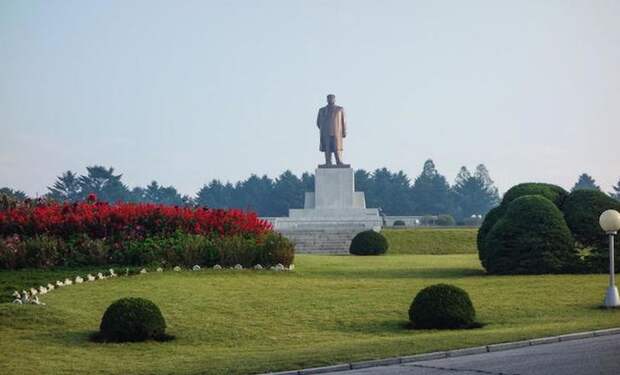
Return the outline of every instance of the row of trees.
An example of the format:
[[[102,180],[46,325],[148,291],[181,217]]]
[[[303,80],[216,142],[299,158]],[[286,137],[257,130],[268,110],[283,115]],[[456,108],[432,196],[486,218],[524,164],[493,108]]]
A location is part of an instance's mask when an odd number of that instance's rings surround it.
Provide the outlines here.
[[[197,205],[218,208],[238,208],[254,210],[261,216],[286,216],[289,208],[303,208],[304,192],[314,190],[314,175],[305,172],[299,177],[289,171],[285,171],[275,179],[253,175],[246,179],[233,184],[229,182],[224,183],[216,179],[203,186],[194,197],[180,194],[174,186],[163,186],[155,181],[144,187],[130,188],[122,182],[122,174],[115,173],[114,169],[100,166],[89,166],[83,176],[68,170],[57,178],[53,185],[48,187],[46,197],[59,201],[76,201],[85,199],[88,194],[95,193],[100,200],[112,202],[149,202],[173,205]],[[450,185],[445,177],[438,172],[433,161],[429,159],[424,164],[422,171],[413,181],[402,171],[393,172],[384,167],[375,171],[357,170],[355,174],[356,190],[365,192],[368,207],[380,207],[386,215],[427,215],[450,214],[458,220],[478,214],[483,215],[499,203],[499,194],[487,169],[482,163],[472,172],[463,166],[457,175],[454,184]],[[591,176],[582,173],[572,190],[587,189],[600,190]],[[2,188],[0,192],[18,199],[27,198],[23,192]],[[610,195],[620,201],[620,180]]]

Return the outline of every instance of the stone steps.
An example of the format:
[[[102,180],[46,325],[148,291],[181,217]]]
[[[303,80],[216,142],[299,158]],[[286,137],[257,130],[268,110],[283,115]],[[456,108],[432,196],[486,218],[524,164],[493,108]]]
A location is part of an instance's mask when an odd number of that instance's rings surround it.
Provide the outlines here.
[[[353,229],[349,228],[348,230],[344,229],[339,230],[337,229],[328,230],[324,229],[310,230],[306,229],[302,230],[292,230],[280,231],[283,235],[293,242],[297,253],[328,254],[348,254],[351,241],[355,235],[361,231],[360,229]]]

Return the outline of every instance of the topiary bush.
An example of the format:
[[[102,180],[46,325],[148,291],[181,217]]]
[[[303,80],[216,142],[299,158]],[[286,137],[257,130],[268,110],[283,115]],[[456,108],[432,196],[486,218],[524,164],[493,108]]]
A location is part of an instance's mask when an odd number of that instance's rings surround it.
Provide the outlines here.
[[[395,222],[394,220],[393,226],[405,226],[405,222],[402,220],[396,220]]]
[[[580,248],[588,250],[585,254],[585,262],[591,272],[607,272],[609,267],[608,237],[603,231],[599,223],[599,217],[606,210],[611,209],[620,210],[620,202],[597,190],[576,190],[568,196],[563,206],[563,211],[566,222]],[[616,244],[616,255],[620,261],[620,245]],[[619,269],[620,265],[616,265]]]
[[[539,195],[526,195],[516,199],[507,206],[505,214],[492,228],[487,236],[485,245],[485,267],[488,272],[494,274],[533,274],[556,273],[573,270],[578,261],[573,238],[560,210],[548,199]]]
[[[514,186],[505,193],[502,200],[502,205],[506,206],[519,197],[527,195],[540,195],[548,199],[561,209],[565,200],[568,196],[568,192],[560,186],[544,183],[523,183]]]
[[[169,339],[172,337],[165,334],[166,324],[159,308],[151,301],[141,298],[122,298],[112,303],[106,310],[101,321],[99,333],[93,337],[96,341],[111,342],[136,342],[145,341],[151,339],[160,341]]]
[[[481,326],[475,322],[475,309],[466,291],[453,285],[443,284],[437,284],[425,288],[416,295],[409,309],[409,317],[412,327],[418,329],[447,329],[470,328]]]
[[[486,268],[486,259],[488,252],[488,247],[486,241],[488,234],[491,230],[494,225],[498,222],[504,214],[506,209],[506,206],[501,205],[492,209],[486,214],[477,234],[477,241],[478,253],[480,261],[484,268]]]
[[[385,253],[388,249],[389,245],[387,240],[383,234],[370,230],[358,233],[353,239],[350,246],[350,253],[354,255],[380,255]]]

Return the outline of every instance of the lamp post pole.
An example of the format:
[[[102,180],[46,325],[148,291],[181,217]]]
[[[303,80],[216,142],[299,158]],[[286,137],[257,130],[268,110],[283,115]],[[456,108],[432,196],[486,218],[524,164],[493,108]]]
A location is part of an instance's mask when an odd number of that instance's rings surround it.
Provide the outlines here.
[[[604,306],[609,308],[620,307],[620,299],[617,288],[615,285],[615,272],[614,237],[620,229],[620,213],[617,211],[612,209],[604,212],[600,215],[599,222],[602,229],[606,232],[609,237],[609,265],[610,269],[609,280],[609,284],[604,301]]]
[[[615,285],[615,271],[614,238],[616,232],[612,232],[608,232],[609,238],[609,261],[610,271],[609,280],[609,284],[604,303],[606,307],[616,307],[620,306],[620,299],[617,288]]]

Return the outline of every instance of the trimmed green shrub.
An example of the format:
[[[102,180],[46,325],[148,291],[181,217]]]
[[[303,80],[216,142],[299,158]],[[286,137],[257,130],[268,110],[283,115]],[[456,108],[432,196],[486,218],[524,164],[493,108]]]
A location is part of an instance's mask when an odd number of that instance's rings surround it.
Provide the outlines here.
[[[437,284],[425,288],[416,295],[409,309],[409,317],[412,327],[418,329],[447,329],[470,328],[479,326],[475,321],[475,309],[466,291],[453,285],[443,284]]]
[[[585,262],[590,272],[608,272],[609,268],[609,239],[600,226],[599,221],[600,215],[606,210],[611,209],[620,210],[620,202],[597,190],[576,190],[569,195],[564,204],[563,209],[565,219],[579,247],[586,250],[585,255]],[[616,259],[620,261],[620,245],[616,243]],[[616,269],[620,269],[620,264],[618,264]]]
[[[295,250],[293,243],[279,233],[271,232],[266,235],[262,238],[262,242],[258,258],[258,263],[264,266],[274,266],[281,263],[283,266],[288,267],[294,262]]]
[[[389,245],[387,239],[382,234],[372,230],[369,230],[358,233],[353,239],[350,246],[350,253],[354,255],[380,255],[385,253],[388,249]]]
[[[478,252],[479,258],[483,267],[486,268],[486,260],[488,252],[488,247],[486,242],[488,234],[496,223],[499,221],[504,214],[506,210],[506,206],[501,205],[490,210],[485,216],[481,226],[478,231],[477,238],[477,242]]]
[[[574,268],[578,260],[573,238],[560,210],[548,199],[538,195],[526,195],[516,199],[509,204],[505,214],[493,227],[487,236],[485,245],[486,257],[485,267],[488,272],[494,274],[536,274],[565,272]]]
[[[405,226],[405,222],[402,220],[396,220],[395,222],[394,220],[393,226]]]
[[[436,224],[440,226],[454,226],[456,223],[454,218],[450,215],[439,215],[437,218]]]
[[[522,183],[514,186],[505,193],[501,204],[506,206],[519,197],[527,195],[540,195],[548,199],[561,209],[564,202],[569,193],[566,190],[559,186],[545,183]]]
[[[98,341],[111,342],[137,342],[149,340],[164,340],[170,337],[165,334],[166,324],[159,308],[151,301],[141,298],[123,298],[116,301],[109,306],[102,317],[99,334],[95,337]]]

